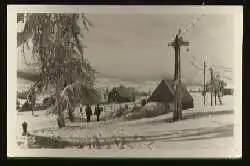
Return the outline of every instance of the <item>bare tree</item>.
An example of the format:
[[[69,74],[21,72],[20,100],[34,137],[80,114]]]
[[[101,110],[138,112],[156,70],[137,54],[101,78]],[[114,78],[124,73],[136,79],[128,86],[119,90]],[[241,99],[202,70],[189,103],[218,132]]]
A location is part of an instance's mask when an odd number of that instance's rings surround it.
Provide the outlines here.
[[[218,97],[220,103],[222,106],[222,102],[221,97],[223,94],[224,89],[227,85],[227,83],[223,80],[221,78],[219,74],[218,73],[214,79],[215,84],[214,82],[215,86],[215,91]]]
[[[23,32],[17,34],[18,47],[20,46],[24,49],[26,44],[28,50],[30,47],[27,40],[32,39],[32,56],[34,61],[31,65],[38,66],[39,70],[40,78],[36,85],[41,89],[45,89],[52,86],[55,88],[55,94],[58,117],[58,125],[60,128],[65,126],[62,103],[66,101],[68,106],[70,106],[69,90],[75,95],[80,94],[82,88],[89,89],[93,89],[93,87],[95,76],[95,71],[83,55],[83,53],[85,46],[82,42],[84,37],[83,34],[84,30],[88,30],[92,25],[85,14],[78,14],[72,13],[68,14],[56,13],[35,13],[33,14],[26,14],[26,20]]]
[[[224,80],[222,80],[219,74],[217,75],[215,75],[217,76],[213,78],[213,82],[211,85],[211,80],[208,80],[206,84],[205,83],[206,91],[210,91],[210,92],[212,91],[216,96],[216,98],[217,96],[221,105],[222,103],[222,98],[221,98],[223,95],[224,88],[228,85],[227,84]]]

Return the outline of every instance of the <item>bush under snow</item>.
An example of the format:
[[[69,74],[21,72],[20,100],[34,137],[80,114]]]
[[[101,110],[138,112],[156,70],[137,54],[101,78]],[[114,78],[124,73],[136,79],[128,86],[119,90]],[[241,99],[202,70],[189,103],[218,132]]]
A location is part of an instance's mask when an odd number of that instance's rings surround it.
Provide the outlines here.
[[[126,121],[127,120],[131,120],[143,118],[155,117],[161,115],[165,114],[170,112],[170,108],[161,103],[151,102],[153,103],[148,103],[143,107],[142,107],[138,110],[130,113],[125,116]]]

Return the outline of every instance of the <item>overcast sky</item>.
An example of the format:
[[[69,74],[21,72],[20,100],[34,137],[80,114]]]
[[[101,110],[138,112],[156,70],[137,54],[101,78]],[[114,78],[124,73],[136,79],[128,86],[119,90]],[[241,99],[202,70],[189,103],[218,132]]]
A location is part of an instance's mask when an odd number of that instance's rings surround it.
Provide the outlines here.
[[[167,46],[179,28],[191,23],[196,18],[200,15],[177,15],[129,14],[120,15],[116,14],[93,14],[88,16],[94,26],[90,31],[86,32],[84,41],[88,48],[85,51],[85,55],[96,69],[98,71],[110,75],[122,77],[127,76],[135,77],[138,75],[149,76],[156,75],[160,73],[167,73],[172,76],[174,72],[174,53],[173,48]],[[210,64],[229,67],[233,67],[233,57],[234,47],[233,42],[234,30],[233,17],[230,15],[205,15],[191,30],[185,34],[184,39],[190,42],[189,51],[184,48],[181,51],[182,76],[201,81],[203,77],[202,72],[191,65],[190,60],[195,59],[195,63],[201,67],[205,59]],[[20,62],[18,67],[21,67]]]

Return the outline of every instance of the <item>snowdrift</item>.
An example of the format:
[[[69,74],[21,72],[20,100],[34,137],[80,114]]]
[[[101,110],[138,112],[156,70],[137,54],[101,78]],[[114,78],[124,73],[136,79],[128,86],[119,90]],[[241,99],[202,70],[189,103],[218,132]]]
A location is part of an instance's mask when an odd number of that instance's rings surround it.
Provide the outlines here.
[[[142,107],[136,111],[129,113],[123,117],[127,120],[133,120],[137,119],[146,118],[154,117],[165,114],[171,112],[170,108],[169,107],[164,105],[164,104],[156,102],[151,102],[153,103],[148,103],[143,107]]]
[[[128,104],[128,106],[127,108],[118,104],[118,105],[112,104],[114,105],[108,105],[104,107],[104,112],[102,112],[101,116],[101,120],[119,119],[128,120],[134,120],[144,118],[156,117],[160,115],[166,114],[170,112],[171,112],[172,108],[163,104],[159,102],[151,102],[149,103],[148,103],[143,107],[139,105]],[[74,116],[77,118],[81,118],[79,117],[85,118],[85,112],[83,108],[83,113],[82,115],[79,111],[79,107],[77,107],[76,109],[75,107]],[[67,111],[64,111],[65,118],[67,118]],[[94,110],[94,106],[92,106],[92,110]]]

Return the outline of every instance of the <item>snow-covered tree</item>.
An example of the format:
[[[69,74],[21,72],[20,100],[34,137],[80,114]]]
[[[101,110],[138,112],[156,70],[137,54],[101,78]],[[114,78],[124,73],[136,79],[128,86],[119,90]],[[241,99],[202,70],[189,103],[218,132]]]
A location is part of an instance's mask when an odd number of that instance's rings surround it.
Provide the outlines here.
[[[91,90],[93,87],[95,76],[95,71],[84,56],[84,52],[85,46],[83,42],[83,34],[84,30],[88,30],[91,24],[85,14],[79,14],[71,13],[67,14],[59,13],[35,13],[29,14],[25,14],[26,19],[24,29],[22,32],[18,32],[17,35],[18,47],[22,47],[25,51],[25,45],[27,49],[31,48],[28,43],[29,38],[32,42],[32,56],[34,60],[33,65],[38,66],[39,70],[40,78],[36,85],[40,89],[45,89],[49,86],[53,86],[55,89],[55,94],[58,117],[58,127],[64,127],[65,125],[63,110],[63,102],[66,101],[69,107],[71,104],[69,95],[70,91],[75,95],[81,95],[82,89]]]

